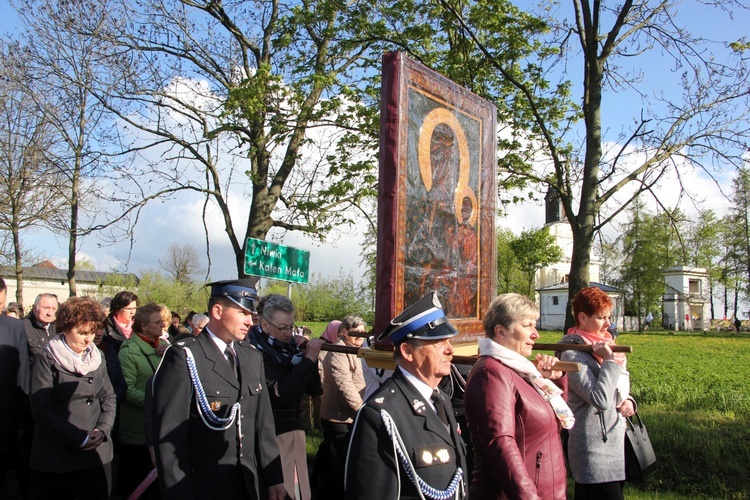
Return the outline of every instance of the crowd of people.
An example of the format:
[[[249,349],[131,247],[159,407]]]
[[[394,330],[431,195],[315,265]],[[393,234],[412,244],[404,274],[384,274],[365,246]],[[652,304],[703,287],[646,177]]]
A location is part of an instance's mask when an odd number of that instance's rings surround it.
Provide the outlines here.
[[[559,343],[591,345],[589,352],[563,349],[554,355],[532,354],[539,315],[538,305],[522,295],[504,294],[494,298],[485,314],[477,361],[475,365],[454,365],[451,338],[459,334],[444,313],[436,292],[430,292],[396,316],[376,339],[392,343],[395,370],[372,368],[356,352],[371,340],[363,318],[351,315],[331,322],[319,339],[295,325],[295,304],[280,294],[258,295],[248,279],[212,282],[207,311],[182,318],[162,304],[139,304],[137,294],[125,290],[106,301],[74,296],[59,304],[54,294],[39,294],[27,316],[0,315],[0,492],[7,472],[14,469],[23,498],[98,499],[118,498],[175,499],[435,499],[566,498],[568,469],[573,474],[575,499],[623,499],[625,421],[635,410],[625,355],[611,351],[615,340],[608,331],[612,303],[607,294],[594,287],[582,289],[572,302],[576,324]],[[312,469],[308,470],[306,435],[315,425],[323,435]],[[581,371],[564,373],[555,367],[559,360],[580,363]],[[0,278],[0,305],[5,303],[7,289]]]

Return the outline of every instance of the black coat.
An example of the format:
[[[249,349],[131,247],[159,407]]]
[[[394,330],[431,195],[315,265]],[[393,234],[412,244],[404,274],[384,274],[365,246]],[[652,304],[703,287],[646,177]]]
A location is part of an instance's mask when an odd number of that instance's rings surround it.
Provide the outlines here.
[[[38,322],[32,310],[23,320],[24,327],[28,342],[28,360],[31,367],[34,365],[35,357],[43,351],[45,344],[56,334],[55,323],[51,323],[46,327]]]
[[[116,398],[107,373],[106,362],[103,357],[99,367],[85,376],[68,372],[56,363],[49,351],[45,350],[36,357],[31,379],[31,407],[35,421],[33,440],[30,461],[30,468],[38,471],[59,473],[83,470],[111,462],[113,457],[111,431],[115,418]],[[88,433],[96,427],[105,434],[105,441],[92,451],[82,451],[81,447]]]
[[[283,347],[277,343],[268,343],[268,334],[261,332],[257,326],[248,334],[247,341],[253,344],[263,355],[264,365],[271,402],[273,408],[276,431],[277,435],[296,430],[304,430],[310,426],[309,415],[301,415],[300,406],[303,398],[306,394],[313,396],[322,394],[322,389],[317,361],[313,361],[303,356],[296,364],[292,363],[290,354],[295,353],[296,346],[289,344]],[[308,422],[303,422],[304,418],[308,418]]]
[[[199,336],[180,341],[168,348],[154,377],[153,388],[153,433],[159,479],[164,499],[181,499],[238,498],[241,487],[252,500],[257,498],[259,478],[266,487],[282,483],[283,479],[270,402],[260,353],[245,342],[235,342],[235,350],[240,372],[240,384],[223,354],[212,340],[206,328]],[[239,400],[241,404],[241,437],[235,422],[222,431],[213,430],[208,427],[196,407],[196,396],[188,370],[186,359],[186,347],[191,351],[201,383],[211,407],[217,416],[224,418],[230,414],[231,406]]]
[[[417,473],[431,486],[440,490],[447,488],[457,467],[466,472],[465,446],[449,404],[445,403],[450,426],[450,433],[445,427],[429,404],[398,369],[368,400],[358,413],[353,426],[346,468],[346,498],[354,500],[413,499],[419,498],[416,489],[409,479],[394,452],[393,444],[381,419],[380,410],[386,410],[394,421]],[[463,485],[468,484],[464,476]]]
[[[0,453],[6,454],[17,450],[19,431],[29,427],[30,419],[28,404],[29,380],[30,373],[28,357],[28,342],[22,321],[11,317],[2,315],[0,319]]]

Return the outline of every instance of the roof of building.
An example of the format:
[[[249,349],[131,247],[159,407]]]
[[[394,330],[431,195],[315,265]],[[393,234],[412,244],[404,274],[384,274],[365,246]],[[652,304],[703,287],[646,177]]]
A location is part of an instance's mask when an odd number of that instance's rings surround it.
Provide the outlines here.
[[[590,286],[598,288],[606,293],[621,294],[626,293],[622,290],[612,286],[600,283],[594,282],[590,282],[589,285]],[[568,290],[569,286],[569,282],[565,282],[561,283],[555,284],[550,285],[537,289],[538,292],[543,292],[563,290]]]
[[[68,281],[67,270],[60,269],[47,260],[38,264],[22,267],[24,280],[39,280]],[[76,281],[79,283],[101,283],[114,276],[132,278],[138,283],[139,279],[135,274],[129,273],[124,274],[120,273],[80,270],[76,270]],[[15,269],[10,267],[0,267],[0,277],[7,279],[16,279]]]

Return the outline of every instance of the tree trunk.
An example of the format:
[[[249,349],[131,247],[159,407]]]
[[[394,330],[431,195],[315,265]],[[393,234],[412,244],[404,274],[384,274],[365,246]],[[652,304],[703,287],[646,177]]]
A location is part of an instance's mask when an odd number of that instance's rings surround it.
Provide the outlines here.
[[[22,310],[24,310],[23,295],[23,273],[22,260],[21,245],[19,231],[17,227],[12,227],[12,234],[14,251],[15,267],[15,272],[17,284],[16,291],[16,300],[21,306]]]

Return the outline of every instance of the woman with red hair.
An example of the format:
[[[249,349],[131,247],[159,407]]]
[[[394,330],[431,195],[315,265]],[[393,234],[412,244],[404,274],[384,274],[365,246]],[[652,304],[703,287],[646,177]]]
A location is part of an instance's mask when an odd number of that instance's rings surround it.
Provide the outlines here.
[[[575,417],[575,424],[569,432],[568,457],[570,468],[575,481],[575,499],[622,499],[625,476],[624,443],[626,426],[624,418],[634,414],[635,402],[629,396],[630,381],[624,353],[613,353],[611,347],[615,342],[609,331],[612,302],[606,293],[596,287],[586,287],[577,293],[573,301],[573,310],[577,326],[570,329],[560,342],[592,345],[593,353],[568,350],[561,353],[560,360],[581,363],[581,371],[568,373],[568,404]]]

